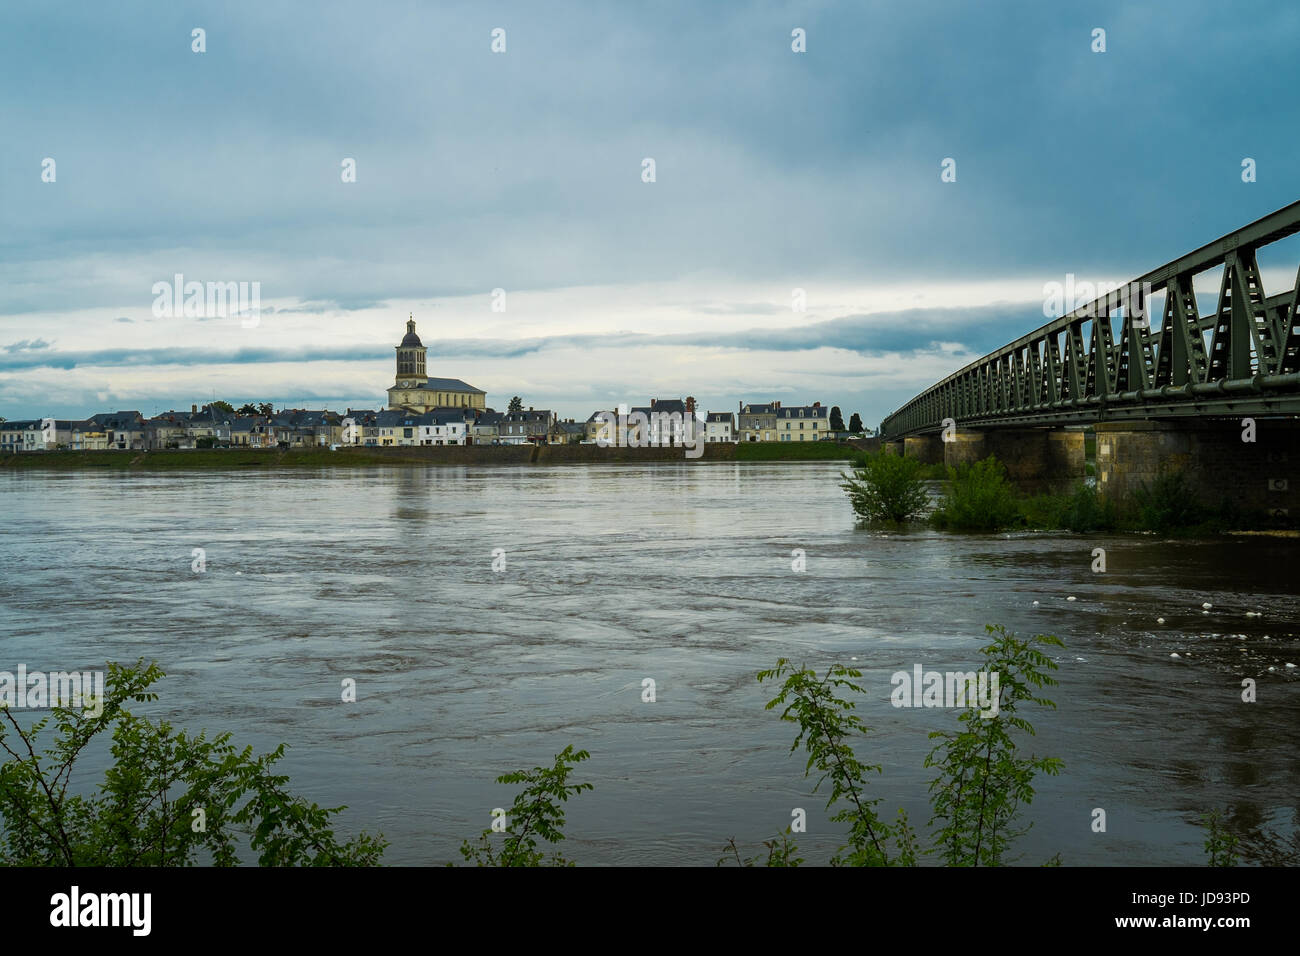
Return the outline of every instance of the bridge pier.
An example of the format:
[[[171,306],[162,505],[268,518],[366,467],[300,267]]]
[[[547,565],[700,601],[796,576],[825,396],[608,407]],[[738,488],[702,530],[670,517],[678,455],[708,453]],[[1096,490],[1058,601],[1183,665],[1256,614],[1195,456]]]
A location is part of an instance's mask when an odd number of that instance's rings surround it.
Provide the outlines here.
[[[885,454],[902,456],[904,452],[904,440],[894,440],[892,441],[883,441],[880,446]]]
[[[1151,483],[1162,468],[1182,470],[1193,493],[1207,506],[1219,508],[1225,501],[1247,512],[1300,515],[1300,422],[1293,419],[1232,419],[1214,420],[1113,422],[1096,425],[1098,489],[1106,496],[1121,498],[1131,495],[1144,482]],[[1254,422],[1253,433],[1243,422]]]
[[[1009,480],[1025,493],[1066,493],[1084,477],[1084,433],[1079,430],[1041,428],[972,430],[959,428],[944,445],[944,464],[951,468],[981,460],[992,455],[1006,467]]]
[[[903,456],[909,458],[915,458],[923,464],[940,464],[944,462],[945,456],[944,443],[938,434],[907,437],[903,442]]]

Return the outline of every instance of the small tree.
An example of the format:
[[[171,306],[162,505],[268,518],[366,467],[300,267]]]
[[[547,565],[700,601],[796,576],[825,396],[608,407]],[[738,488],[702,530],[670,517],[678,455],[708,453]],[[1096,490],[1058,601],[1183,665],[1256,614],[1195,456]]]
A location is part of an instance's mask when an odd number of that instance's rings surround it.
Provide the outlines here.
[[[931,825],[941,824],[934,851],[950,866],[1003,865],[1010,842],[1030,828],[1015,826],[1023,806],[1031,803],[1035,792],[1031,784],[1038,771],[1055,776],[1064,764],[1059,758],[1019,756],[1012,730],[1034,735],[1034,727],[1016,712],[1019,705],[1026,703],[1055,708],[1053,701],[1035,694],[1042,687],[1058,684],[1047,672],[1057,669],[1057,664],[1039,647],[1061,647],[1064,643],[1054,636],[1040,635],[1023,641],[1000,625],[985,625],[993,641],[981,649],[988,673],[999,678],[996,708],[981,709],[979,701],[968,700],[969,706],[957,717],[962,729],[955,732],[935,731],[928,736],[941,741],[926,758],[925,766],[939,768],[941,775],[930,784],[932,814]]]
[[[779,659],[775,668],[759,672],[757,681],[782,680],[779,693],[764,706],[767,711],[782,705],[781,719],[800,725],[790,752],[803,748],[808,752],[805,777],[815,769],[821,774],[813,788],[814,792],[829,778],[831,785],[827,808],[840,804],[831,821],[850,824],[849,840],[832,858],[832,865],[889,865],[891,861],[887,843],[892,831],[873,809],[880,799],[867,799],[868,773],[881,773],[881,766],[860,763],[849,740],[870,730],[854,712],[855,703],[836,695],[843,691],[865,692],[855,681],[862,673],[839,664],[830,665],[824,678],[807,668],[793,668],[786,659]],[[789,860],[794,850],[783,842],[780,852],[769,846],[769,860]]]
[[[246,403],[238,409],[236,413],[241,416],[257,416],[259,413],[259,407],[251,403]]]
[[[262,416],[268,416],[272,415],[274,408],[271,403],[260,403],[257,407],[257,412]]]
[[[835,432],[842,432],[846,431],[841,410],[838,406],[833,406],[830,412],[829,424],[830,429]]]
[[[209,408],[228,414],[233,414],[235,411],[234,407],[228,402],[223,400],[219,400],[208,403]]]
[[[590,756],[586,750],[575,751],[571,744],[556,756],[552,767],[539,766],[497,777],[498,784],[526,784],[506,814],[506,825],[499,850],[493,845],[501,835],[490,828],[483,831],[477,845],[464,841],[460,851],[465,860],[481,866],[517,867],[570,866],[574,864],[556,852],[548,860],[538,846],[538,838],[553,844],[562,841],[565,816],[561,803],[593,787],[588,783],[569,784],[569,776],[576,765]]]
[[[510,399],[508,406],[508,413],[515,413],[522,412],[523,408],[522,404],[522,400],[519,396],[515,396]]]
[[[864,428],[863,423],[858,413],[854,412],[851,416],[848,431],[855,434],[864,433]]]
[[[852,474],[844,474],[841,486],[848,492],[853,509],[859,520],[870,521],[906,522],[920,515],[928,504],[929,498],[920,475],[922,465],[914,458],[877,452],[864,456]]]
[[[255,758],[250,747],[235,749],[228,732],[209,739],[203,731],[196,736],[130,713],[126,705],[158,699],[148,688],[164,675],[156,665],[138,661],[133,667],[109,663],[104,697],[83,710],[62,707],[25,729],[8,709],[0,706],[0,747],[10,758],[0,766],[0,866],[189,866],[207,860],[216,865],[235,865],[245,840],[262,866],[377,866],[388,842],[364,834],[342,843],[332,833],[330,818],[346,808],[322,808],[284,790],[288,778],[271,772],[285,746]],[[99,788],[85,796],[69,792],[77,759],[97,736],[109,732],[113,760]],[[52,720],[57,732],[52,746],[39,756],[35,742]]]

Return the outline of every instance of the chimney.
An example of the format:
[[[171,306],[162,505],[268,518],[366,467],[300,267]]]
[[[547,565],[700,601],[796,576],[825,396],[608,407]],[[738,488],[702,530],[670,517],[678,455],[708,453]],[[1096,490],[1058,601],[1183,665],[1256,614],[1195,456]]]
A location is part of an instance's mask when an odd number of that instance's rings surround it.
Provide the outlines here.
[[[781,402],[779,401],[774,401],[772,404],[774,409],[779,409],[781,406]]]
[[[196,405],[192,404],[191,408],[192,410],[192,414],[196,414],[198,410]]]
[[[813,405],[814,408],[820,408],[820,403],[819,401],[815,401]]]
[[[689,415],[694,415],[696,404],[694,397],[688,397],[685,402],[686,410]]]

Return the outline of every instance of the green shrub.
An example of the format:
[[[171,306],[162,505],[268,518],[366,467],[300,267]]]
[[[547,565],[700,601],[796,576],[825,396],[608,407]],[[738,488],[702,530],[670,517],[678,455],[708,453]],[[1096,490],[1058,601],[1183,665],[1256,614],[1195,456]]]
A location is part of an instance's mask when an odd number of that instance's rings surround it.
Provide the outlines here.
[[[949,469],[949,479],[947,491],[932,515],[932,520],[936,527],[948,530],[982,532],[996,531],[1014,524],[1021,513],[1014,490],[1006,478],[1005,469],[995,457],[991,456],[978,462],[964,464],[956,469]]]
[[[1120,520],[1113,501],[1100,495],[1095,487],[1080,484],[1075,490],[1072,496],[1068,498],[1060,526],[1068,530],[1080,533],[1115,530]]]
[[[859,459],[852,475],[844,474],[841,486],[848,492],[853,509],[860,520],[867,521],[906,522],[920,515],[928,504],[929,498],[920,475],[921,465],[916,459],[878,452]]]
[[[251,747],[236,749],[228,734],[196,735],[131,714],[126,706],[157,699],[147,688],[163,676],[156,664],[132,666],[110,663],[102,699],[83,709],[59,707],[27,728],[6,707],[0,705],[0,747],[9,758],[0,767],[0,865],[134,867],[238,864],[242,849],[252,850],[262,866],[378,866],[387,842],[363,833],[349,842],[338,842],[329,820],[344,808],[323,808],[285,791],[287,777],[272,772],[285,746],[255,758]],[[96,791],[85,795],[70,791],[69,784],[85,776],[75,765],[79,756],[104,733],[111,737],[112,763]],[[36,741],[50,723],[57,729],[52,747],[38,755]]]
[[[479,866],[512,867],[569,866],[575,865],[559,853],[554,853],[548,858],[539,846],[538,839],[554,845],[564,840],[565,813],[561,804],[593,786],[588,783],[569,784],[569,777],[576,765],[590,756],[586,750],[576,750],[570,745],[556,755],[552,767],[540,766],[503,775],[496,779],[499,784],[527,784],[517,796],[505,817],[505,829],[500,834],[490,828],[483,831],[476,845],[464,840],[460,851],[465,860]]]
[[[1208,520],[1209,512],[1192,490],[1182,470],[1171,470],[1161,466],[1156,477],[1151,483],[1141,482],[1133,494],[1137,522],[1141,530],[1167,533],[1190,529]]]
[[[1037,530],[1057,530],[1065,527],[1066,514],[1070,506],[1070,500],[1068,496],[1043,494],[1020,499],[1019,506],[1021,519],[1027,528]]]
[[[1063,495],[1045,494],[1019,499],[1020,516],[1026,528],[1039,530],[1066,530],[1082,533],[1116,530],[1120,522],[1118,511],[1112,501],[1099,495],[1095,488],[1080,483],[1071,493]]]
[[[932,845],[924,849],[904,810],[891,823],[875,810],[881,799],[868,796],[871,779],[882,771],[880,765],[861,762],[853,745],[870,731],[855,713],[856,697],[866,692],[857,682],[862,672],[833,663],[822,677],[810,668],[792,666],[786,658],[758,675],[758,682],[779,681],[779,693],[765,705],[768,710],[780,708],[780,719],[799,725],[791,751],[806,750],[805,777],[817,774],[814,792],[829,781],[830,821],[847,825],[847,842],[830,858],[833,866],[915,866],[923,855],[936,856],[949,866],[999,866],[1012,862],[1011,843],[1029,829],[1022,821],[1023,811],[1035,798],[1034,779],[1039,774],[1056,775],[1064,766],[1059,759],[1024,754],[1020,743],[1035,733],[1024,712],[1029,706],[1054,708],[1040,690],[1056,684],[1051,649],[1064,646],[1057,637],[1042,635],[1023,640],[1001,626],[988,625],[991,642],[981,648],[986,672],[997,676],[995,707],[986,709],[971,695],[957,715],[958,730],[929,734],[936,743],[924,763],[936,773],[930,785]],[[729,841],[730,858],[740,865],[793,866],[802,862],[787,834],[764,844],[767,854],[742,859],[734,840]],[[1059,865],[1059,856],[1047,862]]]

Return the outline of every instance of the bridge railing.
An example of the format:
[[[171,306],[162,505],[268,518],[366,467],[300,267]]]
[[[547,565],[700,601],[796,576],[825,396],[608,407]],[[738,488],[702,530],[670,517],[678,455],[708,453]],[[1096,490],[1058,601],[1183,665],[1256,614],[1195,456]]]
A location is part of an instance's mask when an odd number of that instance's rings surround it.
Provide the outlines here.
[[[1113,418],[1267,411],[1295,404],[1300,393],[1300,269],[1293,289],[1270,296],[1265,295],[1256,256],[1256,250],[1300,231],[1300,202],[1295,202],[1154,270],[981,358],[921,393],[881,422],[881,436],[891,438],[941,429],[946,418],[965,425],[1058,424],[1083,423]],[[1192,286],[1197,274],[1223,266],[1217,310],[1201,317]],[[1150,296],[1165,292],[1162,322],[1154,329],[1147,311]],[[1118,341],[1112,321],[1117,311],[1124,315]],[[1213,331],[1207,348],[1205,331]]]

